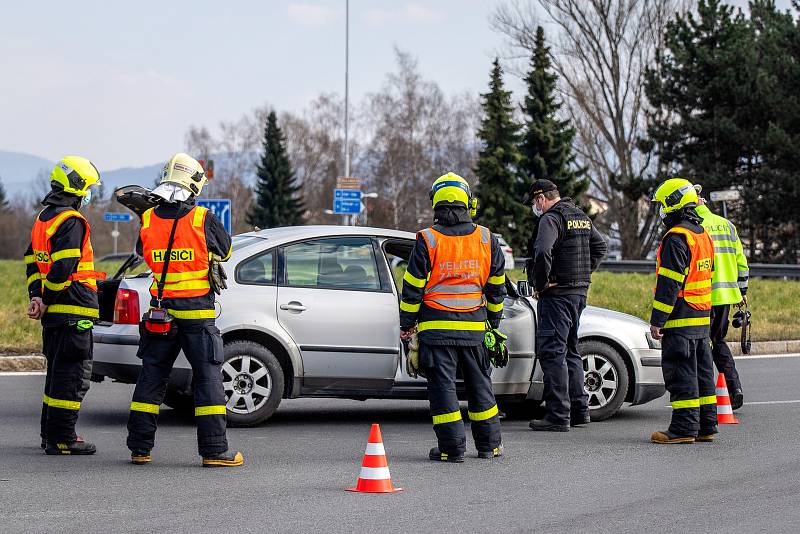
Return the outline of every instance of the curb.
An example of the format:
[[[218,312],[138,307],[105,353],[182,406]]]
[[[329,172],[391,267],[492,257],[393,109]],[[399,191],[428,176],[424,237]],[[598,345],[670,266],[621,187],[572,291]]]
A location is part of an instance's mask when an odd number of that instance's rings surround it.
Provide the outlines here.
[[[46,359],[41,355],[35,355],[14,355],[4,356],[0,355],[0,372],[42,371],[46,369]]]
[[[783,341],[752,342],[750,355],[777,354],[800,353],[800,340],[787,340]],[[731,351],[734,356],[742,356],[741,345],[738,341],[734,342],[728,341],[727,343]]]

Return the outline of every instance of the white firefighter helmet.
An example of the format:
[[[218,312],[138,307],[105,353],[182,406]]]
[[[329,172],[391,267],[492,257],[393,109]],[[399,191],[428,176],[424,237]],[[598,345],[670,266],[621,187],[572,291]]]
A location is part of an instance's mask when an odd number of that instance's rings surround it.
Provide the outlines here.
[[[198,161],[184,153],[177,153],[166,163],[161,172],[161,178],[158,186],[154,189],[153,193],[169,201],[183,201],[193,196],[199,195],[207,180],[204,170]]]

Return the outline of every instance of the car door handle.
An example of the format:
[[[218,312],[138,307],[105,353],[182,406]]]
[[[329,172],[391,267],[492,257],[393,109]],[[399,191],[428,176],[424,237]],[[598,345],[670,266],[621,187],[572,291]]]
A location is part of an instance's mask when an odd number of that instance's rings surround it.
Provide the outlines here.
[[[280,307],[281,310],[284,310],[296,312],[304,312],[307,308],[299,302],[293,301],[286,304],[281,304]]]

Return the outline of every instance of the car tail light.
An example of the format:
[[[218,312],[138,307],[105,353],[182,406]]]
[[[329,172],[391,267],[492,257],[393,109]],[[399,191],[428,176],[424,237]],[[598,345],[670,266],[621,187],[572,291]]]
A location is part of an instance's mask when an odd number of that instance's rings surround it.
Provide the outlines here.
[[[114,323],[121,324],[137,324],[140,322],[139,297],[137,291],[128,289],[119,289],[116,295],[114,307]]]

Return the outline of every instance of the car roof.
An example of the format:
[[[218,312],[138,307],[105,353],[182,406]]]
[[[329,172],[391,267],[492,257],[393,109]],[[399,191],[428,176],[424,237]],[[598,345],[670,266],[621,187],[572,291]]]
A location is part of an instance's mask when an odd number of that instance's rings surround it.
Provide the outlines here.
[[[310,238],[336,236],[350,236],[357,235],[386,237],[390,238],[415,239],[415,234],[410,232],[382,228],[355,226],[325,225],[306,225],[302,226],[290,226],[273,228],[239,234],[239,236],[249,236],[278,241],[291,241]]]

